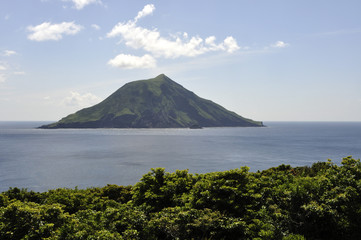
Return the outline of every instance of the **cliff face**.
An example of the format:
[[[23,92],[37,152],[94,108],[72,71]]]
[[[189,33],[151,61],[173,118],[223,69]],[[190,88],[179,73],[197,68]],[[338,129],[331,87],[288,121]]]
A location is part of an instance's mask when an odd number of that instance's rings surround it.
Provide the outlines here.
[[[126,84],[100,103],[91,107],[83,109],[62,119],[55,123],[39,127],[42,128],[180,128],[194,126],[209,127],[240,126],[244,127],[259,126],[263,126],[262,122],[258,122],[244,118],[232,112],[213,102],[199,97],[192,92],[186,89],[163,74],[155,78],[146,80],[135,81]]]

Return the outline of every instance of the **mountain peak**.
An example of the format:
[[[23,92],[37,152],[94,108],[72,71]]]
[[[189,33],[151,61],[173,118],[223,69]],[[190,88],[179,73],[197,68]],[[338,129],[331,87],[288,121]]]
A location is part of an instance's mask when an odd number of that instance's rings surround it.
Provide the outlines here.
[[[148,80],[163,81],[172,81],[169,77],[162,73],[163,74],[160,74],[154,78]]]
[[[55,123],[43,126],[40,128],[173,128],[190,127],[195,125],[203,127],[245,126],[263,126],[263,123],[247,119],[227,110],[221,106],[210,101],[199,97],[172,80],[164,74],[160,74],[155,78],[130,82],[126,84],[100,103],[92,107],[83,109],[62,119]]]
[[[163,73],[161,74],[160,74],[155,78],[164,78],[162,79],[167,78],[169,78]]]

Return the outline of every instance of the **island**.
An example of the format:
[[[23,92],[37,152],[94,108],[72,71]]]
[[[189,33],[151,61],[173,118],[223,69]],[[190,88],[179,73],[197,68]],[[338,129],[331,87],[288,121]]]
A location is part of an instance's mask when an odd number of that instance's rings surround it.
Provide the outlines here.
[[[126,84],[116,91],[103,101],[91,107],[83,109],[79,111],[61,119],[60,121],[38,127],[44,129],[67,128],[192,128],[196,125],[198,128],[209,127],[264,127],[263,123],[242,117],[209,100],[204,99],[191,92],[165,75],[161,74],[155,78],[130,82]]]

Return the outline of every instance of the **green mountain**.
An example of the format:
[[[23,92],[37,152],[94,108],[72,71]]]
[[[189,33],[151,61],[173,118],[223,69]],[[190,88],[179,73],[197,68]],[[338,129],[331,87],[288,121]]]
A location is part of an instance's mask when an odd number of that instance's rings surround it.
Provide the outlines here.
[[[58,122],[42,126],[39,128],[172,128],[195,127],[231,127],[240,126],[244,127],[259,126],[263,126],[262,122],[258,122],[244,118],[236,114],[209,100],[203,99],[192,92],[186,89],[163,74],[151,79],[131,82],[126,84],[100,103],[91,107],[83,109],[62,119]]]

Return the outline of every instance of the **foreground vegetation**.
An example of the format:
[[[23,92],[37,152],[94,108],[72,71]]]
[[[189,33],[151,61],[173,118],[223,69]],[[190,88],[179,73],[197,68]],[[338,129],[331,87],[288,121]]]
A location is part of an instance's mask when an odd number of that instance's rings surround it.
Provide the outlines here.
[[[24,189],[12,188],[0,194],[0,239],[153,239],[332,239],[361,239],[361,161],[348,157],[343,159],[342,164],[338,166],[330,161],[316,163],[309,167],[292,167],[285,165],[254,173],[249,172],[247,167],[228,171],[203,174],[191,174],[186,170],[167,173],[161,168],[153,169],[148,173],[134,186],[125,186],[109,185],[102,188],[76,189],[57,189],[42,193],[28,191]]]

